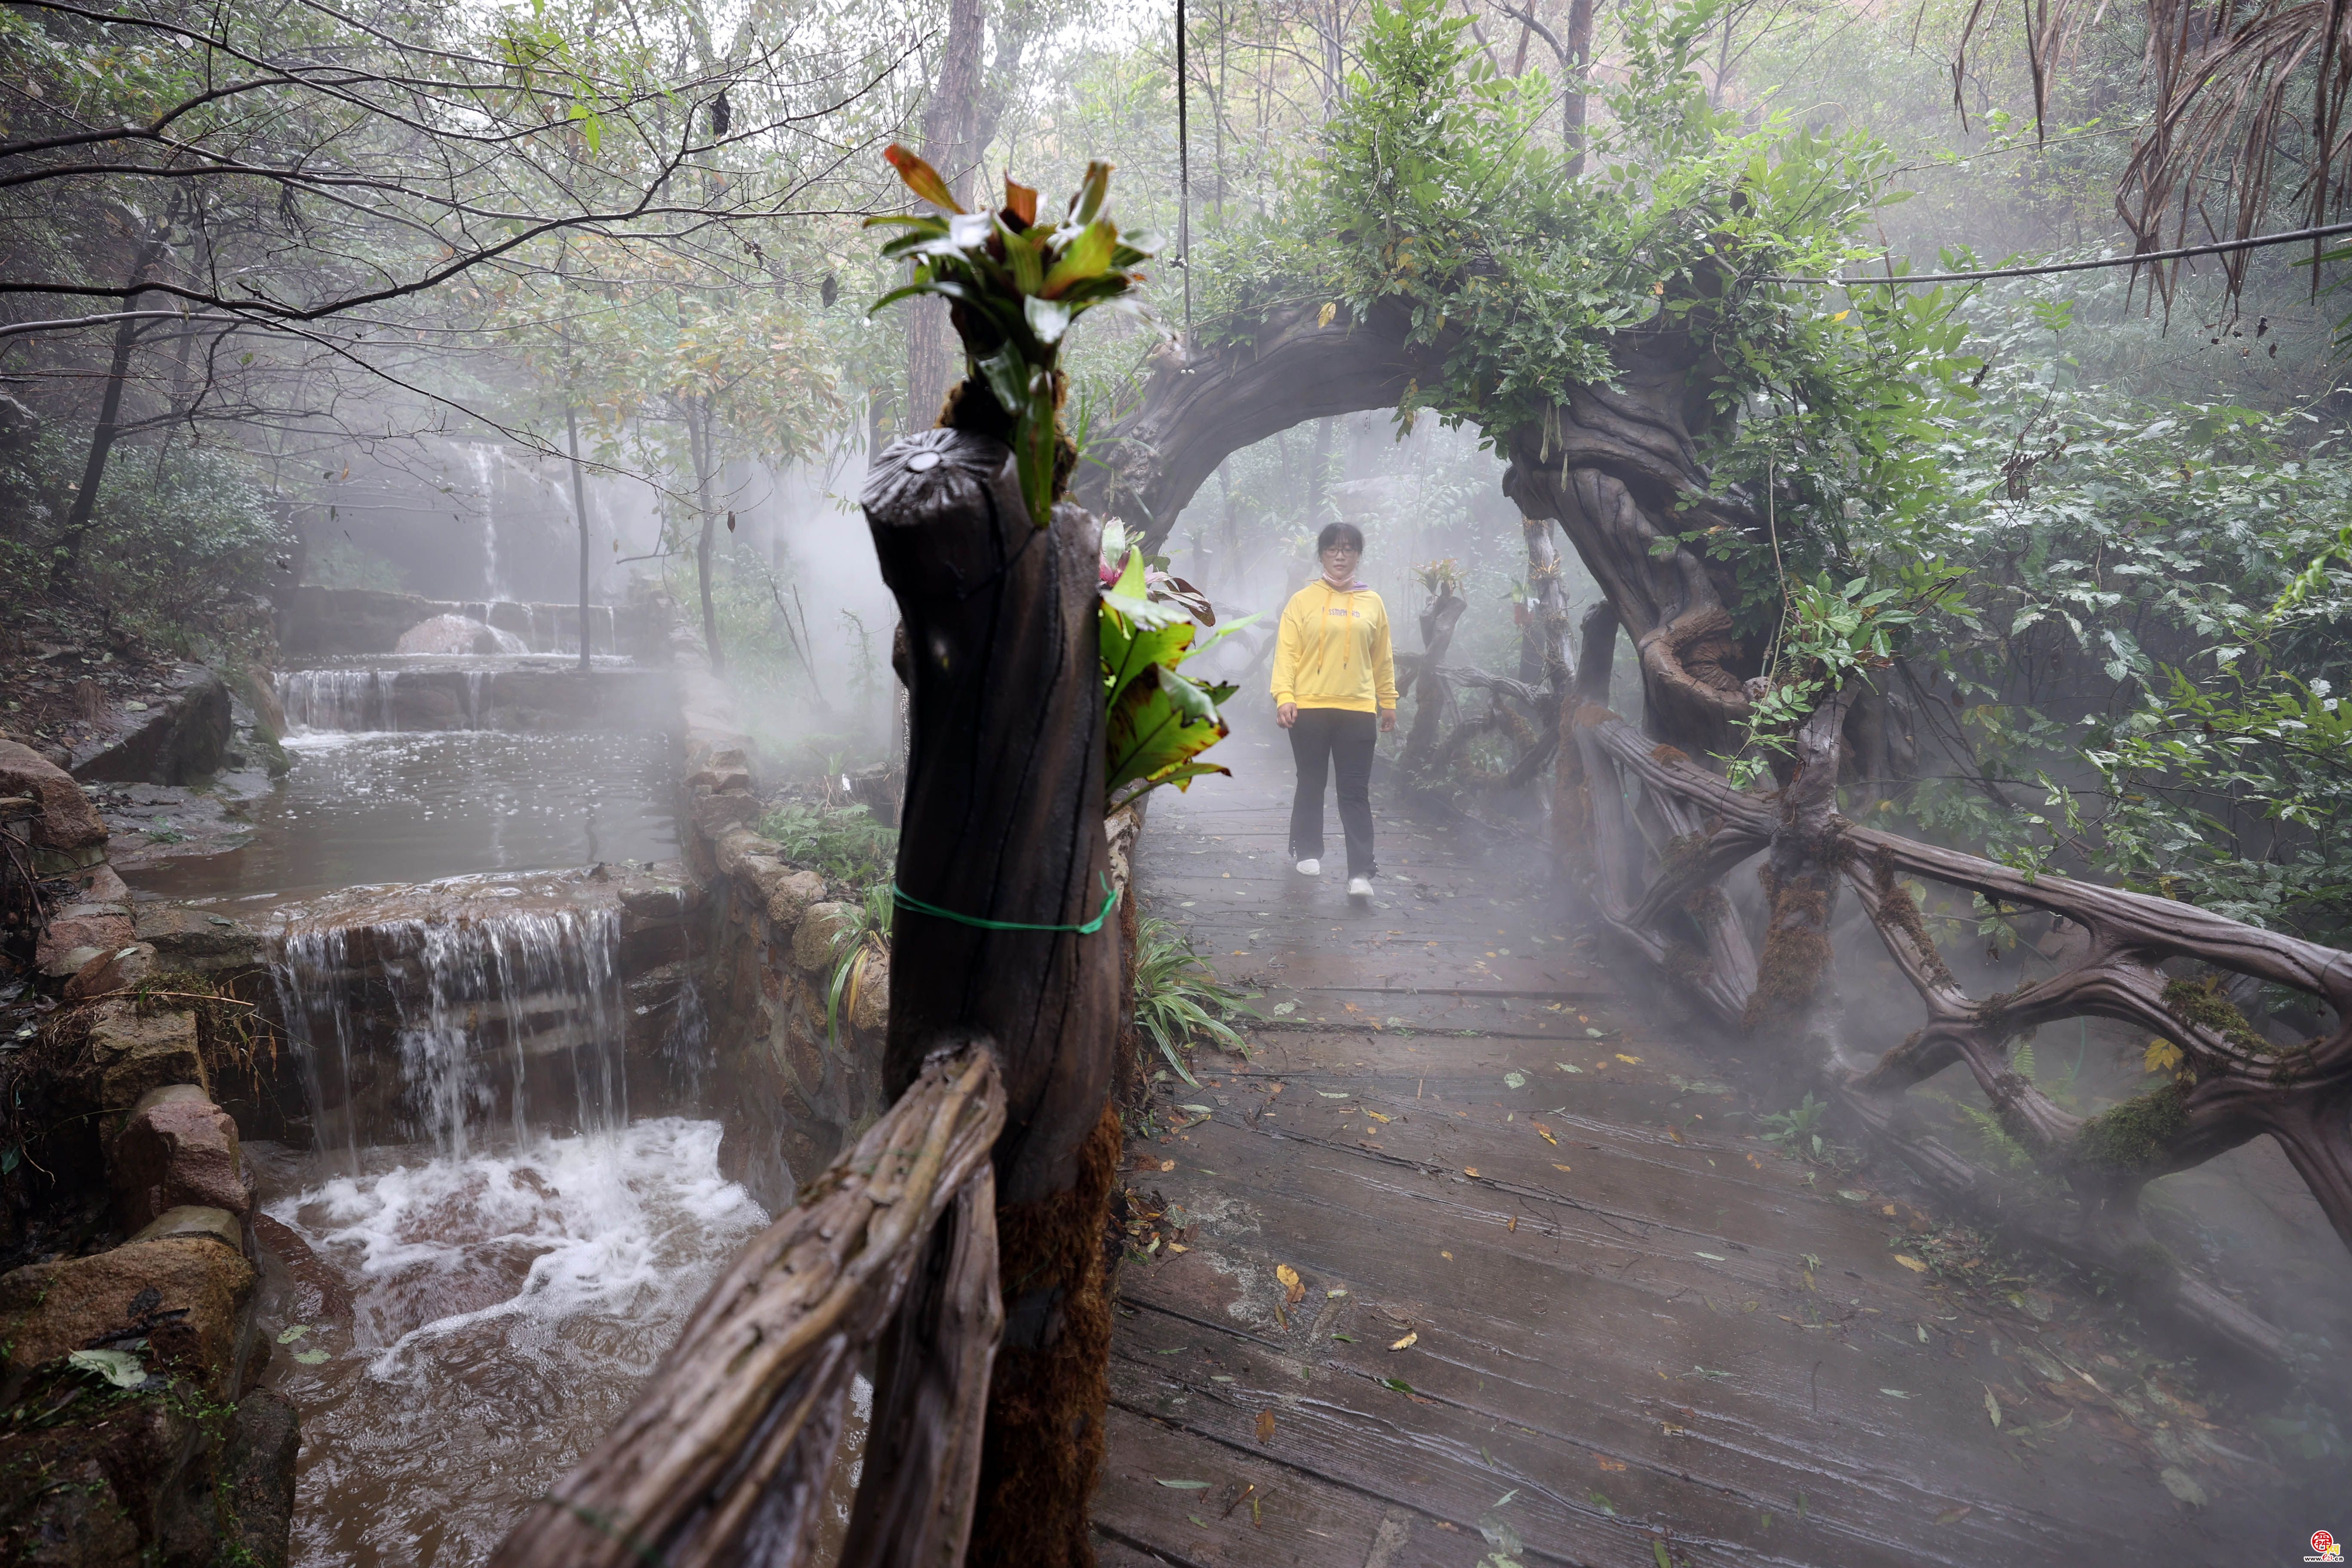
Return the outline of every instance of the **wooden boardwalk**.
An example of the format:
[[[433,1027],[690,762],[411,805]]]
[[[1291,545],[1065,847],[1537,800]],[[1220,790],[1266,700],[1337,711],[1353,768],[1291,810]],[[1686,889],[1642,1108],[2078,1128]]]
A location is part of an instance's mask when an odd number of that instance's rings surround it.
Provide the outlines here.
[[[1239,774],[1157,799],[1139,862],[1143,913],[1181,922],[1221,973],[1265,991],[1249,1060],[1204,1057],[1202,1087],[1163,1086],[1164,1134],[1130,1142],[1126,1182],[1146,1223],[1121,1273],[1108,1466],[1095,1510],[1104,1563],[1368,1568],[1510,1563],[1920,1565],[2296,1562],[2321,1520],[2281,1506],[2294,1488],[2252,1458],[2262,1452],[2118,1335],[2089,1294],[2014,1273],[1907,1203],[1896,1178],[1806,1163],[1759,1139],[1757,1116],[1797,1100],[1769,1067],[1691,1040],[1618,991],[1601,961],[1578,957],[1544,857],[1525,844],[1477,847],[1383,813],[1379,902],[1350,910],[1339,878],[1300,879],[1285,859],[1286,751],[1239,735],[1220,754]]]

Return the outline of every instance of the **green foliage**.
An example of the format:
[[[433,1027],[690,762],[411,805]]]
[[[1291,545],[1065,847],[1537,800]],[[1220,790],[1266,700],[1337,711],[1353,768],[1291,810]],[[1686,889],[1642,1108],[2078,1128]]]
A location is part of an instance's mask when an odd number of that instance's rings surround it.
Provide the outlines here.
[[[1091,162],[1060,223],[1038,221],[1036,191],[1005,179],[1005,205],[995,214],[965,214],[938,174],[920,158],[894,143],[887,156],[914,194],[951,216],[888,216],[868,218],[866,226],[887,225],[908,230],[881,247],[884,259],[913,261],[913,281],[881,297],[870,310],[928,293],[950,301],[971,376],[1012,419],[1011,439],[1024,500],[1037,528],[1048,526],[1056,483],[1056,416],[1064,391],[1056,373],[1063,338],[1080,316],[1098,304],[1124,304],[1136,280],[1135,268],[1152,254],[1152,244],[1124,240],[1104,208],[1112,166]]]
[[[826,1024],[829,1041],[837,1041],[841,1015],[856,1011],[859,989],[869,961],[887,958],[896,901],[895,884],[886,881],[868,887],[835,929],[832,945],[833,963],[826,992]]]
[[[1767,1131],[1762,1134],[1766,1142],[1778,1143],[1790,1152],[1815,1160],[1826,1157],[1826,1146],[1818,1128],[1829,1107],[1807,1091],[1801,1101],[1789,1110],[1766,1115],[1760,1119]]]
[[[2148,1170],[2160,1164],[2175,1139],[2187,1128],[2186,1086],[2177,1080],[2112,1107],[2085,1121],[2074,1135],[2074,1153],[2083,1163],[2119,1171]]]
[[[758,824],[759,835],[778,844],[793,863],[819,871],[830,881],[860,887],[889,877],[895,866],[898,833],[876,822],[863,803],[834,806],[793,802],[770,811]]]
[[[182,642],[193,627],[217,628],[226,611],[268,587],[277,576],[276,561],[293,542],[253,481],[246,456],[230,448],[175,440],[152,447],[119,447],[101,480],[79,586],[80,596],[142,632]],[[86,433],[49,431],[0,465],[0,501],[16,514],[13,537],[0,535],[0,569],[14,583],[45,580],[54,553],[66,548],[61,530],[87,454]]]
[[[1231,684],[1199,681],[1182,673],[1180,666],[1247,622],[1230,622],[1197,643],[1194,629],[1173,606],[1152,596],[1140,551],[1130,550],[1117,582],[1103,585],[1099,604],[1099,645],[1105,706],[1106,810],[1116,810],[1167,783],[1186,790],[1193,778],[1231,770],[1194,760],[1229,732],[1217,709],[1239,690]]]
[[[1222,984],[1180,931],[1164,920],[1148,917],[1139,921],[1135,958],[1133,1002],[1138,1028],[1153,1041],[1171,1068],[1186,1083],[1198,1085],[1181,1055],[1197,1037],[1207,1036],[1238,1052],[1246,1052],[1245,1041],[1221,1019],[1237,1007],[1240,994]]]

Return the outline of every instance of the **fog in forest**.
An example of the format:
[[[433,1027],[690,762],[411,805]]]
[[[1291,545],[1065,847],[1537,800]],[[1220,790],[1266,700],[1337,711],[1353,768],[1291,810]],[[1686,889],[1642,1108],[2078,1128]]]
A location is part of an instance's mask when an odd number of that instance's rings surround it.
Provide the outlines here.
[[[888,1010],[953,977],[893,968],[894,937],[929,887],[1014,839],[900,859],[925,759],[1058,699],[992,687],[915,717],[969,653],[909,638],[877,542],[940,453],[1003,438],[991,537],[1097,551],[1100,644],[1108,842],[1096,927],[1020,911],[994,931],[1120,932],[1108,1457],[1088,1481],[1098,1561],[1308,1563],[2266,1561],[2345,1529],[2352,1249],[2352,376],[2346,18],[2326,9],[1729,0],[940,0],[904,7],[108,4],[0,18],[0,1298],[19,1337],[0,1391],[0,1549],[27,1563],[68,1536],[117,1561],[479,1563],[636,1401],[711,1280],[890,1111]],[[130,1459],[97,1414],[191,1377],[153,1318],[55,1321],[139,1247],[203,1235],[250,1262],[202,1374],[230,1426]],[[784,1562],[839,1560],[877,1405],[871,1356],[841,1373],[846,1436]],[[921,613],[943,625],[1023,570],[1009,545]],[[42,1499],[76,1465],[113,1477],[103,1526]],[[1324,721],[1368,743],[1371,837],[1351,839],[1349,763]],[[1320,673],[1376,602],[1360,692]],[[202,1134],[222,1172],[209,1187],[159,1152]],[[1339,800],[1294,795],[1328,752]],[[193,1043],[153,1058],[159,1007]]]

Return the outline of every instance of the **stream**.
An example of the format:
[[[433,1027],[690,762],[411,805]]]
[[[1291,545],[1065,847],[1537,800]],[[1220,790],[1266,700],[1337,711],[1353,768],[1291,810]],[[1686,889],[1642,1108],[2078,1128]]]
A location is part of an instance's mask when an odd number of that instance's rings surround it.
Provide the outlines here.
[[[677,852],[675,742],[643,720],[667,689],[623,660],[599,658],[592,679],[554,659],[383,658],[280,675],[293,770],[251,813],[256,831],[241,848],[144,868],[142,892],[226,904],[277,933],[272,977],[303,1105],[289,1141],[246,1143],[271,1251],[258,1318],[270,1355],[262,1381],[298,1406],[302,1428],[291,1562],[303,1567],[474,1565],[621,1414],[722,1264],[771,1217],[721,1167],[723,1085],[709,1082],[709,1042],[684,917],[672,919],[668,950],[625,962],[624,909],[688,909],[666,859]],[[835,1534],[844,1521],[850,1471],[835,1480]]]

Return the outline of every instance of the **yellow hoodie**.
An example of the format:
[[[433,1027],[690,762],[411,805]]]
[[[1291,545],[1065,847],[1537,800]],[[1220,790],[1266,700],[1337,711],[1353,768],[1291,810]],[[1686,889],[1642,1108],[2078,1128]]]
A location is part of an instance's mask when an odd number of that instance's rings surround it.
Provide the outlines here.
[[[1295,594],[1283,611],[1270,682],[1276,704],[1293,703],[1305,708],[1329,708],[1365,712],[1395,709],[1397,702],[1390,626],[1383,603],[1375,592],[1360,586],[1349,591],[1335,590],[1320,577]]]

